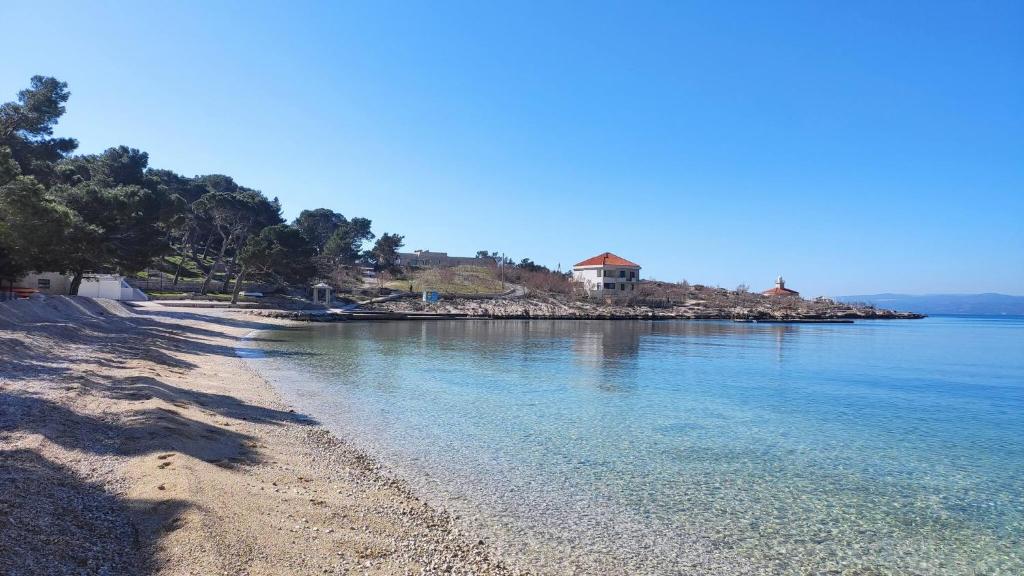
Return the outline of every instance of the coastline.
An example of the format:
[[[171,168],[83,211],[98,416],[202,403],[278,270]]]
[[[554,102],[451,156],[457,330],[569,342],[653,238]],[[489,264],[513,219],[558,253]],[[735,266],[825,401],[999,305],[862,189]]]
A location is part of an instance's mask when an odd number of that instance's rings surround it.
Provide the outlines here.
[[[972,325],[937,320],[899,325],[868,321],[854,328],[751,327],[724,322],[617,323],[564,321],[402,322],[360,322],[277,332],[279,343],[260,346],[287,355],[256,363],[289,401],[317,416],[333,431],[387,463],[425,499],[457,514],[459,523],[532,569],[562,574],[785,573],[789,571],[896,570],[967,574],[971,565],[996,573],[995,557],[1013,565],[1012,538],[989,537],[975,522],[1000,527],[999,518],[946,512],[971,508],[979,497],[1001,502],[1009,494],[993,488],[975,496],[953,480],[934,485],[927,479],[974,462],[978,437],[996,447],[1013,441],[1005,426],[996,436],[973,427],[985,409],[949,410],[943,420],[918,433],[917,411],[936,407],[927,395],[938,387],[961,390],[992,379],[971,379],[949,365],[976,355],[960,355],[959,333]],[[997,328],[979,331],[977,349],[1008,351]],[[1016,475],[985,464],[970,467],[997,486]],[[921,386],[917,375],[934,365],[947,369]],[[918,346],[929,340],[950,342],[953,352]],[[889,450],[902,437],[914,438],[919,448]],[[926,499],[937,488],[949,495],[946,506]],[[865,470],[900,482],[865,481]],[[890,385],[890,378],[909,378],[910,386]],[[879,401],[899,403],[879,414]],[[897,392],[879,399],[879,388]]]
[[[252,331],[287,326],[287,321],[251,318],[234,312],[148,307],[131,310],[115,302],[73,298],[51,298],[41,301],[4,303],[0,316],[0,397],[0,507],[11,520],[0,524],[0,573],[304,574],[429,574],[438,573],[521,574],[497,561],[485,543],[458,530],[451,517],[426,505],[379,463],[284,404],[276,391],[235,352]]]
[[[576,303],[573,307],[555,302],[541,302],[529,300],[492,300],[485,303],[454,299],[426,305],[410,300],[371,304],[354,310],[291,310],[249,307],[238,309],[246,315],[303,322],[376,321],[385,320],[421,321],[438,320],[605,320],[694,320],[781,323],[851,323],[858,320],[910,320],[927,318],[925,314],[853,307],[829,307],[814,309],[767,308],[761,309],[727,308],[702,306],[659,308],[640,306],[588,305]]]

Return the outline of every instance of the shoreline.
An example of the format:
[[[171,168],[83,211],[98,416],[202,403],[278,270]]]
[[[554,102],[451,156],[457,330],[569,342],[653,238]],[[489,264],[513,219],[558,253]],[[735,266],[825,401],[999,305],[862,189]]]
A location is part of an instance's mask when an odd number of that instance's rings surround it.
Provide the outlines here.
[[[235,305],[219,302],[155,300],[154,305],[201,307],[244,310],[248,314],[310,322],[393,320],[483,319],[488,320],[703,320],[789,322],[923,319],[926,314],[883,309],[865,305],[837,302],[829,299],[775,298],[714,288],[702,287],[679,299],[612,299],[606,300],[570,298],[562,294],[539,293],[504,296],[471,297],[464,295],[447,295],[436,301],[422,301],[413,293],[396,293],[362,302],[340,299],[341,308],[299,307],[273,300],[244,302]]]
[[[567,320],[590,321],[634,321],[667,322],[677,321],[692,322],[734,322],[754,324],[852,324],[858,321],[881,320],[923,320],[929,316],[918,314],[899,316],[816,318],[765,318],[699,317],[640,315],[540,316],[530,315],[477,316],[458,314],[404,314],[400,313],[366,314],[296,311],[262,310],[258,311],[246,310],[241,312],[253,316],[303,323],[366,322],[384,322],[388,321],[409,322],[424,322],[444,320],[484,321],[493,320]]]
[[[299,310],[255,309],[248,308],[236,310],[247,315],[308,323],[322,322],[375,321],[489,320],[566,320],[589,321],[727,321],[749,323],[801,324],[822,323],[841,323],[845,324],[869,320],[912,320],[928,318],[928,315],[913,313],[898,313],[868,316],[804,317],[777,317],[690,316],[667,314],[591,314],[587,315],[527,314],[480,315],[457,313],[378,312],[337,312],[322,310],[311,311]]]
[[[484,542],[460,530],[448,513],[429,507],[377,460],[283,403],[281,395],[236,351],[292,322],[256,319],[236,312],[148,307],[128,309],[115,302],[73,298],[49,298],[42,301],[7,303],[0,310],[0,393],[4,401],[0,418],[0,505],[12,522],[0,523],[0,573],[20,573],[287,574],[432,574],[436,573],[523,574],[497,560]]]
[[[897,325],[872,321],[856,329],[738,326],[718,323],[515,322],[417,324],[405,322],[312,326],[277,333],[281,344],[259,344],[270,351],[315,353],[314,358],[280,357],[256,365],[289,401],[320,417],[336,432],[381,457],[429,501],[454,511],[462,522],[481,524],[502,552],[560,574],[781,573],[788,570],[916,570],[958,573],[973,565],[999,572],[992,557],[1013,566],[1012,536],[988,538],[989,528],[1013,527],[1000,518],[942,513],[953,508],[967,510],[978,500],[1003,502],[1014,475],[998,465],[998,446],[1012,441],[1012,434],[958,427],[963,414],[980,415],[968,406],[950,406],[931,429],[919,429],[915,409],[934,406],[918,380],[900,382],[904,365],[926,370],[935,358],[930,350],[912,347],[939,336],[954,346],[977,323],[931,322]],[[995,488],[984,493],[965,492],[954,482],[939,484],[949,495],[948,507],[926,499],[936,486],[927,480],[938,472],[963,467],[976,438],[994,440],[977,472]],[[926,380],[958,391],[998,379],[1012,363],[994,362],[988,378],[964,379],[973,369],[931,376]],[[1013,347],[1005,328],[1019,323],[976,331],[978,344],[999,342],[1004,355]],[[864,483],[865,474],[894,473],[907,483]],[[888,452],[894,438],[909,438],[918,445],[904,452]],[[878,390],[897,404],[877,417]],[[421,378],[427,358],[441,359],[437,373]],[[986,351],[951,358],[999,358]],[[894,454],[920,464],[892,464]],[[667,547],[657,553],[645,545],[662,543]],[[921,522],[936,528],[922,535]],[[958,452],[948,461],[946,447]],[[940,513],[945,521],[929,524]]]

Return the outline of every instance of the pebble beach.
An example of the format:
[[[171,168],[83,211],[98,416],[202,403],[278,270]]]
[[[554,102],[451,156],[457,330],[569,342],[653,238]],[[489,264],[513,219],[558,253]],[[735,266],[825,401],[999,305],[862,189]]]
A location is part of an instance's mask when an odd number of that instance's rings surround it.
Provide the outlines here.
[[[111,301],[61,297],[0,303],[0,573],[12,575],[58,574],[463,574],[500,575],[525,573],[495,560],[487,542],[459,530],[449,516],[426,505],[370,457],[327,432],[315,421],[291,409],[235,352],[247,333],[282,322],[223,312],[154,308],[131,309]]]

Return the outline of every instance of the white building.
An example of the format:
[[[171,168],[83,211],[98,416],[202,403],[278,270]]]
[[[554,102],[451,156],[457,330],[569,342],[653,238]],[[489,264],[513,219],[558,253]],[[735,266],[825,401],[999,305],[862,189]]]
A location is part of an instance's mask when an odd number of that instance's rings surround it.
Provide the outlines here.
[[[110,274],[85,274],[82,279],[78,292],[78,296],[130,301],[142,301],[149,299],[142,291],[129,285],[122,275]],[[13,290],[17,293],[27,295],[34,293],[39,293],[55,295],[66,295],[70,292],[71,275],[54,272],[39,272],[30,274],[13,284]]]
[[[28,275],[13,283],[12,288],[16,289],[23,293],[36,292],[55,295],[65,295],[69,292],[71,277],[58,272],[35,272]]]
[[[641,266],[609,252],[601,254],[578,263],[573,267],[572,272],[574,281],[579,282],[590,295],[598,296],[627,295],[635,290],[636,285],[640,279],[640,273]]]

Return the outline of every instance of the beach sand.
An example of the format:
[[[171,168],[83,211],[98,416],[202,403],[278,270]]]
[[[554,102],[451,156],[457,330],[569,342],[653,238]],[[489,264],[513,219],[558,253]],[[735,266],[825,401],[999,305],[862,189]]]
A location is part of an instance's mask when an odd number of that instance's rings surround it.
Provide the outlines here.
[[[494,559],[486,543],[459,531],[450,517],[425,505],[374,461],[283,404],[275,392],[235,354],[242,336],[280,321],[224,311],[173,310],[154,305],[134,311],[117,302],[74,298],[48,298],[44,300],[0,303],[0,574],[168,574],[520,574]]]

